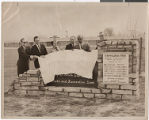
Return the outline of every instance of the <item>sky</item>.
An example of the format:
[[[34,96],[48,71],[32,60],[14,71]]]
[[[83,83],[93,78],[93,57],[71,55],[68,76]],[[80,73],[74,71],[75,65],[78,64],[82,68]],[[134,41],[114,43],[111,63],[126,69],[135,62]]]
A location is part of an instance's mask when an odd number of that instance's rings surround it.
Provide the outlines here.
[[[128,30],[134,29],[140,32],[146,32],[147,22],[147,4],[127,3],[120,4],[116,3],[108,4],[110,3],[40,3],[29,3],[25,3],[21,2],[17,3],[4,2],[2,5],[2,40],[6,42],[17,42],[23,37],[29,41],[33,41],[33,36],[37,35],[41,38],[46,39],[51,36],[56,35],[62,38],[67,35],[69,36],[74,35],[76,36],[80,34],[86,37],[97,36],[99,32],[104,31],[105,28],[113,28],[115,34],[121,33],[122,34],[126,34],[129,32]]]

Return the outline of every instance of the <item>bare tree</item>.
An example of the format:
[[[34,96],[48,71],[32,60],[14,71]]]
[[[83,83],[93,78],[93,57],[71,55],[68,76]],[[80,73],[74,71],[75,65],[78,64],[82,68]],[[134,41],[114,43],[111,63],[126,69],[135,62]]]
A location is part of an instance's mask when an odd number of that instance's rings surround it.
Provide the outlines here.
[[[111,36],[115,33],[113,33],[113,28],[106,28],[104,31],[104,35],[107,36]]]

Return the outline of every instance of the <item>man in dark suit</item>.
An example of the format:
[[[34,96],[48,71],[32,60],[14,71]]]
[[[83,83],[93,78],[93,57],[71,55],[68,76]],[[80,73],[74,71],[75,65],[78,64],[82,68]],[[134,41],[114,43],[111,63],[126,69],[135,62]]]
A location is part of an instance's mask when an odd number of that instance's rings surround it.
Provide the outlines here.
[[[43,55],[46,55],[47,53],[47,51],[44,45],[42,44],[40,44],[40,40],[38,36],[35,36],[34,39],[34,43],[36,43],[32,46],[31,50],[31,54],[34,55],[39,56],[39,57]],[[34,61],[34,65],[36,69],[39,68],[40,68],[40,66],[38,60],[39,59],[35,59]]]
[[[30,57],[30,50],[28,45],[27,44],[27,40],[26,42],[24,38],[23,37],[20,41],[20,44],[19,42],[20,47],[18,48],[18,52],[19,58],[17,62],[17,72],[18,76],[22,74],[28,70],[29,70],[29,59],[33,58],[32,57],[31,55]]]
[[[83,44],[83,37],[79,35],[77,38],[78,42],[77,46],[76,44],[74,48],[75,49],[81,49],[85,51],[90,52],[91,51],[90,47],[88,43]]]
[[[66,45],[66,48],[64,49],[69,50],[73,50],[74,48],[74,46],[75,36],[71,36],[70,39],[70,43]]]

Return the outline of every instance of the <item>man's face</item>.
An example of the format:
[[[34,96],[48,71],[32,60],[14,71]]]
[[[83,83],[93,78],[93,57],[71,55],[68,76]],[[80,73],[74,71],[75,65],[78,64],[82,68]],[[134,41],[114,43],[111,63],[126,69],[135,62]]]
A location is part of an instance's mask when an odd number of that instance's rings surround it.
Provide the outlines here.
[[[40,41],[39,37],[35,39],[35,43],[38,44],[40,43]]]
[[[78,39],[78,41],[81,45],[82,42],[82,39]]]
[[[29,45],[29,44],[26,40],[25,45],[27,48]]]
[[[74,40],[76,39],[72,38],[70,40],[71,45],[72,44],[74,44]]]
[[[25,46],[25,41],[24,38],[21,42],[21,46]]]

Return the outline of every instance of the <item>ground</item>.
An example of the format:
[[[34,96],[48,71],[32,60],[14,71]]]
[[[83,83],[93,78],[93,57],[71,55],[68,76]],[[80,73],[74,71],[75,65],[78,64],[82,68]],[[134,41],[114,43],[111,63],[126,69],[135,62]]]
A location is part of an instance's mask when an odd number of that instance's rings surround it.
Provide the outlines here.
[[[100,99],[91,99],[81,98],[63,97],[65,96],[49,97],[45,96],[39,97],[22,97],[11,95],[6,95],[5,98],[5,108],[4,113],[5,117],[13,116],[22,117],[20,116],[31,117],[108,117],[112,116],[113,117],[123,117],[121,116],[129,117],[140,116],[144,116],[144,103],[142,98],[142,100],[132,101],[119,101]]]

